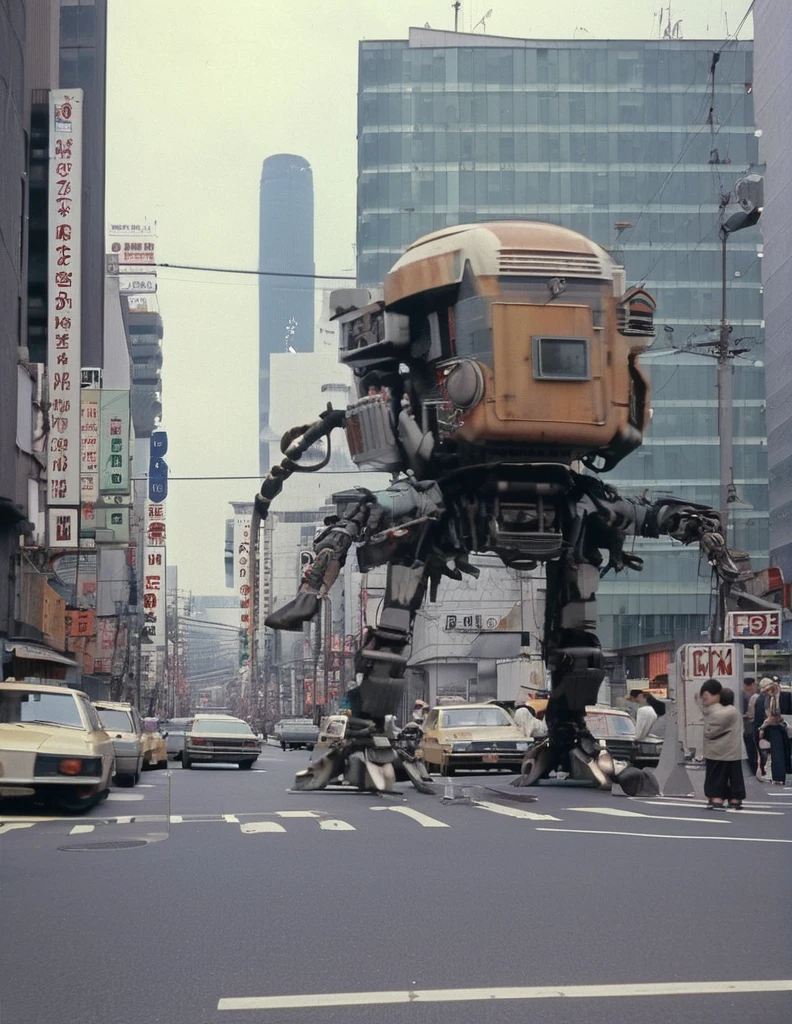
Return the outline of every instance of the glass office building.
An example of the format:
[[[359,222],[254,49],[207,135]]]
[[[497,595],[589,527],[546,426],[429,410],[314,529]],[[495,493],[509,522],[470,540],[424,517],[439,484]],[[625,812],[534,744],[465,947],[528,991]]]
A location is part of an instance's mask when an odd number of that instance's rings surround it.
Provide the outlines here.
[[[671,494],[718,506],[717,382],[714,361],[697,350],[675,352],[711,339],[720,319],[721,273],[718,211],[720,194],[758,162],[752,95],[752,43],[725,46],[714,68],[714,95],[711,90],[712,44],[702,41],[537,41],[412,29],[408,41],[361,42],[359,52],[358,274],[361,285],[377,285],[404,248],[419,235],[457,223],[518,217],[556,222],[593,238],[626,265],[628,282],[645,282],[658,299],[658,341],[645,362],[652,378],[654,418],[644,445],[607,477],[625,493]],[[735,480],[742,507],[732,514],[731,546],[750,553],[756,565],[766,565],[768,542],[767,461],[764,416],[763,322],[758,228],[730,236],[727,277],[729,316],[744,353],[734,366]],[[645,571],[604,578],[600,592],[600,634],[605,647],[635,649],[698,639],[709,618],[710,573],[697,552],[662,541],[636,541],[635,549],[645,560]]]

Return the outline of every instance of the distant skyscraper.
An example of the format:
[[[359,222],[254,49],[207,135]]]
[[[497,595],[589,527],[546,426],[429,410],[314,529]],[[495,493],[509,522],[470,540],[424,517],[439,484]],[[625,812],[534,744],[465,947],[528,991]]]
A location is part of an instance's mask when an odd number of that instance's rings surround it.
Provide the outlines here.
[[[314,212],[312,169],[304,158],[290,154],[276,154],[265,159],[262,168],[260,196],[260,244],[259,269],[279,273],[314,274],[313,216]],[[263,475],[269,468],[268,448],[270,393],[270,355],[292,349],[298,352],[311,352],[314,346],[314,283],[310,278],[261,276],[259,292],[259,314],[260,350],[259,383],[260,469]]]

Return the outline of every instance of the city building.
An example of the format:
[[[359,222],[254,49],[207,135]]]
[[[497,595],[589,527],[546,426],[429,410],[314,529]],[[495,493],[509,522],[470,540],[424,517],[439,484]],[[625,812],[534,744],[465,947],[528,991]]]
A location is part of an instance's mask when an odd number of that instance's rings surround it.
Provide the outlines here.
[[[314,272],[314,202],[312,169],[304,158],[290,154],[278,154],[267,157],[263,162],[260,187],[259,269],[279,276],[291,271],[303,277],[261,276],[259,282],[259,392],[260,470],[263,476],[268,470],[268,441],[273,438],[269,421],[270,399],[270,361],[273,354],[288,352],[312,352],[314,343],[314,282],[310,277]]]
[[[769,522],[770,564],[782,570],[788,588],[792,581],[792,357],[789,340],[789,324],[792,319],[792,251],[789,196],[792,191],[792,29],[786,4],[779,0],[766,0],[754,10],[756,61],[754,89],[758,125],[761,132],[760,153],[766,166],[765,207],[761,222],[764,251],[762,266],[766,328],[766,380],[769,486]],[[792,622],[784,625],[786,643],[792,642]]]
[[[752,96],[753,45],[732,41],[717,50],[710,42],[681,40],[528,40],[410,28],[408,39],[359,43],[358,197],[357,268],[359,285],[376,286],[407,245],[423,234],[459,223],[516,217],[557,222],[596,240],[626,265],[628,282],[644,282],[658,299],[659,341],[644,362],[652,378],[654,419],[643,446],[607,477],[625,493],[668,494],[719,506],[716,374],[714,361],[693,347],[710,340],[720,318],[721,272],[718,220],[720,195],[759,163]],[[639,675],[665,668],[668,650],[708,628],[711,574],[696,550],[673,548],[666,539],[635,544],[646,565],[643,572],[604,578],[600,589],[599,630],[604,647],[634,653]],[[758,228],[734,234],[728,245],[728,316],[746,352],[734,362],[735,481],[740,501],[731,516],[730,545],[750,554],[755,566],[766,566],[768,551],[767,453],[764,420],[763,321]]]

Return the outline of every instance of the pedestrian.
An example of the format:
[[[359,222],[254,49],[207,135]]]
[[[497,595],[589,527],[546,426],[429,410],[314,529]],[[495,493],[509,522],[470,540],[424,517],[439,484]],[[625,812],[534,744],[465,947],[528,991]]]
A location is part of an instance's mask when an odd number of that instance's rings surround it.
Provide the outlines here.
[[[742,717],[734,705],[734,692],[724,688],[718,680],[709,679],[701,686],[699,700],[704,720],[705,795],[708,799],[708,810],[722,808],[727,801],[731,809],[740,810],[746,794],[742,766]]]
[[[515,711],[515,722],[522,730],[527,739],[535,740],[546,736],[548,731],[546,724],[537,717],[533,708],[524,703],[516,704]]]
[[[665,705],[650,693],[639,689],[630,690],[629,699],[637,705],[636,720],[636,741],[644,740],[651,734],[656,734],[658,720],[664,716],[666,711]]]
[[[749,768],[752,775],[756,776],[759,767],[757,742],[754,723],[755,713],[755,707],[758,696],[755,679],[751,677],[745,677],[743,683],[742,705],[743,715],[743,737]]]
[[[786,774],[792,771],[790,760],[790,741],[787,727],[780,710],[780,685],[773,679],[766,677],[760,682],[760,693],[755,710],[755,722],[758,726],[758,746],[769,754],[773,786],[785,786]]]

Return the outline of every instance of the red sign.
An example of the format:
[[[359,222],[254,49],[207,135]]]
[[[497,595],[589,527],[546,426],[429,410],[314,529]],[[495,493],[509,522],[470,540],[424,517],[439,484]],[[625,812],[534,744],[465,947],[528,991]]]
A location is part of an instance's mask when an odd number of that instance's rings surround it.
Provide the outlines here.
[[[777,611],[751,612],[728,612],[726,631],[731,640],[781,640],[781,610]]]
[[[684,646],[684,671],[686,680],[704,680],[712,678],[725,682],[737,678],[740,667],[740,659],[737,653],[736,645],[730,644],[689,644]]]

